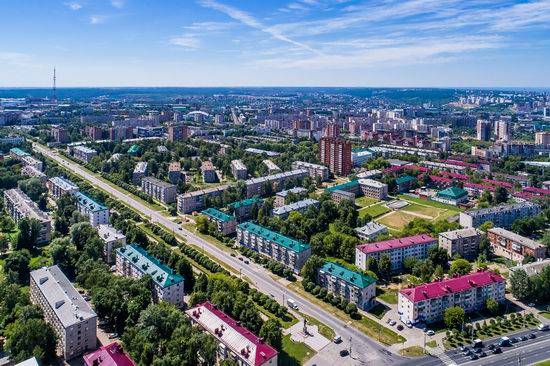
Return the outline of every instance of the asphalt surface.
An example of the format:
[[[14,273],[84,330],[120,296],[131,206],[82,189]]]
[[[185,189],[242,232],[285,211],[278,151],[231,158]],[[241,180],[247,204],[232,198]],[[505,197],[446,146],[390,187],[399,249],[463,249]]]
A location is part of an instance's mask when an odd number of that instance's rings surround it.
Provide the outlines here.
[[[232,267],[241,271],[242,275],[248,277],[258,289],[267,294],[271,294],[281,305],[284,299],[292,298],[297,301],[300,311],[321,321],[342,336],[343,342],[339,345],[342,349],[349,348],[349,340],[351,339],[355,356],[361,364],[376,365],[431,365],[433,361],[438,361],[432,365],[443,364],[438,360],[428,357],[417,359],[410,359],[391,353],[382,345],[373,340],[360,331],[350,326],[334,315],[322,309],[305,298],[289,290],[282,284],[273,280],[268,272],[260,266],[253,264],[246,265],[242,261],[192,233],[159,213],[136,200],[129,194],[125,194],[99,179],[85,170],[79,165],[59,155],[56,151],[34,143],[34,149],[49,157],[96,186],[107,192],[116,198],[129,204],[137,210],[150,217],[150,221],[158,223],[180,236],[185,238],[188,243],[194,244],[202,248],[218,260],[226,263]],[[334,359],[327,357],[326,362],[318,363],[318,365],[333,365]]]

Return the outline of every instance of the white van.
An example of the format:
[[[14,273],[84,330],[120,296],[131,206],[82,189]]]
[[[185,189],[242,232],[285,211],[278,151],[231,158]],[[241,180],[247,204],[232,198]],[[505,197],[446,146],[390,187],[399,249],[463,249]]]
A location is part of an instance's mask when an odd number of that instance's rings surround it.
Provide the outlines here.
[[[294,300],[290,298],[288,298],[287,301],[287,305],[291,308],[295,310],[299,309],[298,308],[298,305],[295,300]]]
[[[539,331],[546,331],[550,329],[550,325],[548,324],[540,323],[537,328],[538,328]]]

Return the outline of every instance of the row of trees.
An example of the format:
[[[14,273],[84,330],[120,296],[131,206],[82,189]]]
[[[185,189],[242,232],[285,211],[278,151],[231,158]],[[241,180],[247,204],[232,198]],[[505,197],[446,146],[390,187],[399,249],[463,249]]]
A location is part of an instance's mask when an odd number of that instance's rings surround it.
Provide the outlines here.
[[[525,300],[527,299],[544,303],[550,301],[550,267],[547,266],[542,269],[540,273],[529,276],[523,269],[516,270],[510,275],[511,288],[511,292],[516,299]]]

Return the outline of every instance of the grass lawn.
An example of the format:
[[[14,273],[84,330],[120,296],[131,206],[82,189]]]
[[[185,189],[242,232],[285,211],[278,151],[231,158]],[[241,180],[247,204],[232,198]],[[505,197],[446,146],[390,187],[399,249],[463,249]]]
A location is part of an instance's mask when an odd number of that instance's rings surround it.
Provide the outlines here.
[[[355,200],[355,204],[361,207],[365,207],[373,204],[378,202],[380,201],[376,199],[371,197],[363,196],[364,197],[360,197]]]
[[[548,360],[547,360],[531,365],[534,366],[550,366],[550,359]]]
[[[300,313],[307,321],[308,324],[316,325],[318,327],[319,333],[330,340],[334,338],[336,334],[334,330],[328,326],[322,323],[318,320],[302,313]]]
[[[547,319],[550,319],[550,313],[548,312],[539,312],[539,316],[540,315]]]
[[[398,302],[398,298],[397,293],[398,293],[397,289],[388,289],[390,288],[385,289],[377,288],[376,291],[376,296],[383,301],[390,304],[397,304]]]
[[[397,230],[402,230],[407,224],[413,220],[416,216],[406,213],[402,211],[395,211],[376,221],[380,223]]]
[[[388,307],[380,303],[379,303],[372,308],[367,312],[379,319],[382,319],[384,315],[389,309]]]
[[[314,356],[316,352],[304,343],[292,341],[290,335],[283,336],[282,350],[279,356],[279,364],[284,365],[295,366],[302,365],[309,359]]]
[[[359,217],[363,217],[367,214],[374,218],[382,215],[386,213],[392,211],[383,205],[385,204],[378,204],[365,208],[361,209],[358,211],[359,215]]]
[[[432,341],[426,342],[426,346],[433,348],[437,347],[437,342],[434,340],[430,340]]]
[[[403,208],[401,209],[404,211],[416,213],[434,218],[435,218],[445,211],[443,210],[438,208],[420,205],[415,203],[411,203]]]
[[[403,356],[412,357],[420,357],[424,355],[425,353],[423,348],[419,346],[412,346],[399,350],[399,354]]]
[[[187,223],[182,225],[184,228],[192,232],[196,235],[212,244],[216,246],[220,249],[226,252],[230,253],[235,251],[224,244],[217,239],[209,235],[207,235],[203,234],[196,230],[196,225],[192,223]]]
[[[422,205],[424,205],[442,209],[445,209],[457,212],[464,211],[459,208],[455,206],[446,204],[440,202],[428,200],[426,200],[419,198],[413,197],[406,195],[398,195],[398,198],[401,199],[411,202],[418,203]]]

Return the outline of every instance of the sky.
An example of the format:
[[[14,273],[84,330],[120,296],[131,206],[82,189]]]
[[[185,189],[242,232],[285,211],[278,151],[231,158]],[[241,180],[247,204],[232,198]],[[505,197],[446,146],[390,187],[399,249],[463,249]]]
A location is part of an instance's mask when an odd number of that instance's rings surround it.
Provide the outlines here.
[[[124,86],[338,86],[385,87],[550,87],[550,0],[510,1],[479,0],[144,0],[0,0],[0,87],[36,87],[51,86],[54,66],[57,71],[57,87]]]

